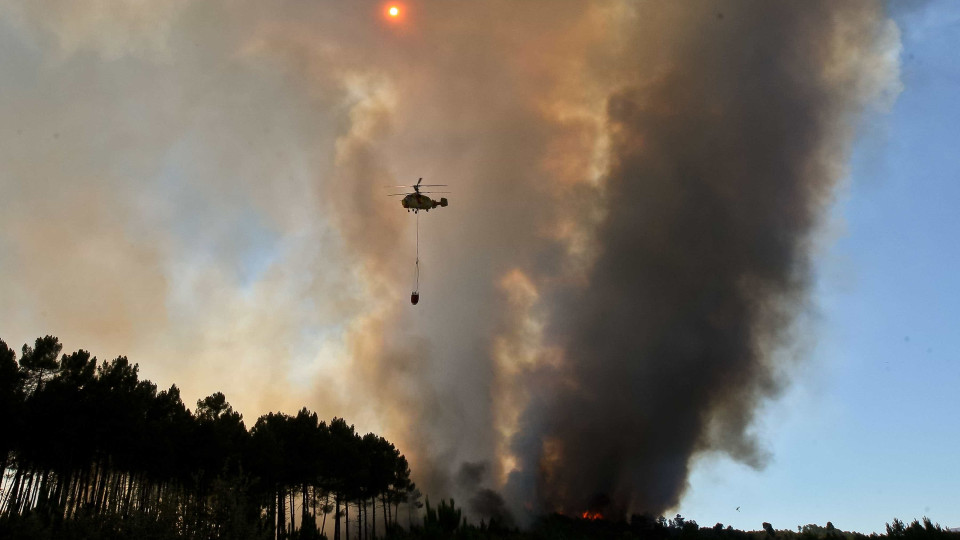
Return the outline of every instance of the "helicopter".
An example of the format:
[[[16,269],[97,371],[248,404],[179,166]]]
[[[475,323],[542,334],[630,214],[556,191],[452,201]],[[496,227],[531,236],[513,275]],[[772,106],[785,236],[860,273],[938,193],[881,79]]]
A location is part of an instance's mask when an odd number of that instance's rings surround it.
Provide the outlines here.
[[[446,198],[441,198],[436,201],[426,194],[441,193],[449,193],[447,192],[441,192],[425,191],[421,192],[421,188],[445,187],[445,184],[422,184],[422,176],[415,185],[409,186],[387,186],[390,187],[413,188],[413,192],[400,193],[391,194],[388,196],[403,196],[401,203],[404,208],[409,212],[411,209],[417,216],[417,253],[415,265],[415,287],[411,295],[411,304],[416,305],[419,301],[419,278],[420,272],[419,249],[419,217],[418,212],[421,210],[428,211],[439,206],[444,207],[448,206],[448,202]]]
[[[405,197],[401,201],[402,206],[408,211],[412,210],[415,214],[421,210],[428,211],[439,206],[444,207],[449,206],[446,197],[435,200],[425,194],[444,193],[449,193],[442,191],[420,191],[420,187],[444,187],[447,185],[441,184],[422,184],[422,176],[415,185],[409,186],[387,186],[390,187],[413,188],[414,192],[399,193],[389,194],[389,196],[401,196]]]

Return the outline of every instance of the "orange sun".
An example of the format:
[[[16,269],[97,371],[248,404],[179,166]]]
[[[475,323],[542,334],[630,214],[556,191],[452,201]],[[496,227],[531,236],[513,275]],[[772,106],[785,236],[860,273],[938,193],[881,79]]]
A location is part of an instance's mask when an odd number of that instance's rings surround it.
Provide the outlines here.
[[[395,5],[394,6],[390,6],[387,12],[390,17],[394,18],[398,17],[400,13],[400,9]]]

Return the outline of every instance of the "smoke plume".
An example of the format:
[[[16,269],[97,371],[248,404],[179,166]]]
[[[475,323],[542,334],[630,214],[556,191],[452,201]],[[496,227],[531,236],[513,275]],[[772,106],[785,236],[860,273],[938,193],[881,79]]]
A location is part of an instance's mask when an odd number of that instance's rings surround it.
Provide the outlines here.
[[[636,6],[636,25],[626,51],[662,49],[652,64],[636,65],[638,79],[611,93],[606,107],[611,163],[604,184],[605,216],[594,234],[601,251],[587,275],[588,285],[560,291],[550,298],[551,337],[564,351],[560,366],[529,371],[533,393],[512,445],[521,465],[511,482],[522,498],[538,501],[543,510],[582,511],[597,497],[610,497],[609,512],[661,511],[679,503],[693,455],[702,450],[719,450],[752,467],[762,467],[768,457],[749,428],[759,401],[775,395],[783,383],[777,364],[778,352],[789,342],[795,314],[804,311],[813,233],[844,167],[858,110],[885,88],[874,84],[890,74],[891,64],[879,61],[895,32],[871,3],[782,4],[758,3]],[[646,34],[642,20],[649,16],[668,36]]]
[[[477,516],[523,520],[523,512],[581,512],[603,500],[608,512],[662,511],[680,501],[691,462],[702,451],[719,451],[758,468],[768,459],[750,427],[756,407],[784,386],[782,351],[796,341],[791,325],[804,309],[818,223],[844,170],[860,110],[896,96],[898,34],[879,2],[660,2],[552,0],[459,2],[410,0],[396,21],[383,16],[384,5],[373,2],[180,0],[166,3],[9,0],[0,4],[0,214],[0,337],[17,344],[49,333],[104,358],[126,353],[158,386],[180,385],[187,402],[221,390],[249,422],[265,412],[309,407],[325,417],[340,416],[389,437],[408,456],[419,489],[435,498],[453,495]],[[449,186],[450,206],[417,216],[405,213],[386,187],[419,179]],[[420,227],[421,304],[410,307],[417,219]]]

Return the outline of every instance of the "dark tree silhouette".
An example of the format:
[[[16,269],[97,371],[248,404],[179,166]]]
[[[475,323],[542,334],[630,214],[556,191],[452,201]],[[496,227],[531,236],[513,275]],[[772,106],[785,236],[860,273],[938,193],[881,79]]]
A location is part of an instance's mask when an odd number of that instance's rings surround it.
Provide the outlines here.
[[[62,348],[57,338],[48,335],[23,348],[19,364],[14,351],[0,339],[0,452],[4,481],[0,501],[0,537],[20,526],[43,524],[61,532],[64,523],[96,523],[97,534],[112,536],[137,536],[130,527],[144,527],[154,535],[190,538],[320,538],[332,498],[336,505],[334,536],[340,538],[340,517],[344,518],[344,538],[376,538],[376,501],[381,500],[385,512],[395,513],[400,494],[410,487],[408,463],[392,444],[375,434],[359,435],[343,418],[334,418],[328,425],[304,407],[294,416],[274,412],[260,417],[250,431],[221,392],[199,400],[194,413],[184,406],[177,386],[159,392],[152,382],[140,379],[138,366],[122,356],[101,364],[84,349],[58,358]],[[356,507],[356,534],[350,535],[349,506]],[[373,509],[373,528],[369,526],[368,508]],[[396,524],[383,513],[383,522],[390,526]],[[319,529],[317,510],[324,514]]]
[[[62,348],[57,338],[49,335],[42,338],[37,338],[33,349],[25,344],[22,349],[20,364],[27,378],[28,393],[32,394],[40,389],[43,383],[50,378],[58,367],[57,358]]]
[[[331,518],[333,540],[476,538],[556,538],[664,540],[764,540],[773,536],[786,540],[869,540],[866,535],[841,531],[828,522],[825,527],[811,524],[793,531],[776,531],[766,522],[761,531],[744,532],[720,525],[702,529],[691,519],[636,514],[629,520],[587,520],[561,516],[545,516],[525,534],[496,519],[472,527],[451,500],[435,508],[429,505],[421,528],[410,514],[408,529],[399,527],[399,506],[406,504],[411,513],[422,505],[407,460],[393,444],[376,434],[361,435],[343,418],[333,418],[328,424],[304,407],[293,416],[277,412],[260,416],[249,430],[221,392],[199,400],[193,413],[184,405],[177,385],[159,392],[155,384],[139,378],[139,368],[123,356],[102,363],[84,349],[64,355],[57,337],[46,336],[23,348],[18,362],[16,352],[0,339],[0,458],[3,472],[0,494],[0,538],[154,538],[296,540],[327,538],[327,518]],[[886,537],[910,540],[960,540],[960,533],[946,530],[926,517],[906,525],[898,519],[886,525]]]
[[[21,410],[24,398],[24,379],[16,360],[16,353],[0,339],[0,467],[0,473],[6,471],[12,449],[12,443],[20,437],[19,433]]]

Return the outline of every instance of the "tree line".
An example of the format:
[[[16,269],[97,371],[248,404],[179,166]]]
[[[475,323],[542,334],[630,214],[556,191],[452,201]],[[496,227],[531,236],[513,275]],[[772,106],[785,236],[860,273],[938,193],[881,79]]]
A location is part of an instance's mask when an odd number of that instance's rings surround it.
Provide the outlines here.
[[[341,417],[326,423],[304,407],[294,416],[274,412],[260,417],[248,431],[242,418],[219,392],[198,401],[193,412],[185,406],[176,385],[160,392],[152,381],[139,379],[138,367],[123,356],[102,363],[84,349],[64,355],[58,338],[46,335],[23,347],[20,357],[0,339],[0,534],[42,530],[61,537],[118,536],[143,530],[154,531],[155,537],[210,538],[319,538],[332,532],[333,539],[373,540],[397,526],[400,504],[420,504],[407,461],[393,444],[372,432],[362,436]]]
[[[154,383],[139,378],[137,365],[122,356],[102,363],[83,350],[64,355],[57,337],[47,336],[23,347],[20,355],[0,341],[0,538],[62,539],[147,538],[294,540],[298,539],[371,540],[384,537],[400,540],[480,539],[541,540],[560,538],[571,540],[876,540],[960,540],[960,532],[944,529],[927,518],[907,524],[896,518],[883,535],[841,531],[831,523],[780,530],[765,522],[759,531],[740,531],[719,523],[707,528],[679,515],[672,519],[644,514],[610,520],[554,514],[541,516],[525,531],[498,520],[471,525],[451,498],[434,507],[427,500],[421,526],[409,518],[406,529],[398,526],[401,504],[413,510],[422,507],[405,458],[391,442],[371,433],[362,436],[341,417],[326,423],[304,407],[294,416],[274,412],[260,417],[249,431],[221,392],[199,400],[193,412],[184,405],[177,386],[159,391]]]
[[[662,516],[655,517],[649,514],[635,514],[626,519],[585,519],[554,514],[542,517],[526,532],[497,530],[491,535],[490,526],[475,527],[463,523],[449,534],[450,528],[443,534],[431,534],[428,524],[420,531],[403,531],[402,535],[410,540],[422,538],[438,539],[477,539],[497,538],[516,540],[541,540],[562,538],[566,540],[960,540],[960,532],[944,528],[925,517],[920,521],[915,519],[908,525],[895,518],[892,524],[886,524],[886,534],[872,533],[868,535],[858,532],[841,530],[828,521],[825,526],[810,524],[790,529],[776,529],[770,522],[763,522],[759,530],[743,531],[718,522],[712,526],[701,526],[694,520],[685,518],[679,514],[670,520]]]

